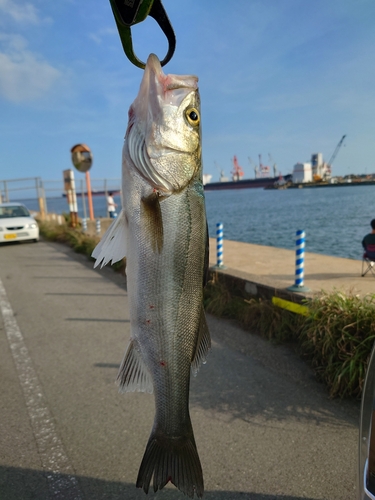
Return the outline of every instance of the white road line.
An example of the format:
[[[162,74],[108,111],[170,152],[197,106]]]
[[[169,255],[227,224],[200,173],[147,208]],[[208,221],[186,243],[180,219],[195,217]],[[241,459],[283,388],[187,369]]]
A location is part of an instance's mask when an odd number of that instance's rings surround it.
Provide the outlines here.
[[[51,499],[72,500],[82,500],[83,496],[79,488],[78,482],[74,476],[74,472],[57,432],[54,421],[47,405],[45,398],[22,334],[16,321],[3,284],[0,279],[0,308],[3,318],[7,337],[25,399],[26,405],[39,452],[50,490]]]

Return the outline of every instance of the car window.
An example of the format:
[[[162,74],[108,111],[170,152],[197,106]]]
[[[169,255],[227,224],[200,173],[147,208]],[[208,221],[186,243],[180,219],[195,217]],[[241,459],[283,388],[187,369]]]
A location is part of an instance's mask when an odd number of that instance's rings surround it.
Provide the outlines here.
[[[26,208],[27,207],[19,206],[13,206],[1,207],[0,205],[0,218],[22,217],[26,217],[31,216]]]

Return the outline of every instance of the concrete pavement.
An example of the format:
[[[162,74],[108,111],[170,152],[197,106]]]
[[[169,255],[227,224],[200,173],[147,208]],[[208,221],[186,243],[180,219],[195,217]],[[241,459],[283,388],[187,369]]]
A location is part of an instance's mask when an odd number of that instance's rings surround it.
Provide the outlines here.
[[[129,322],[125,279],[109,269],[93,270],[91,262],[62,245],[40,242],[36,244],[4,245],[0,247],[0,279],[5,292],[0,319],[0,500],[86,499],[91,500],[138,500],[148,498],[135,487],[135,480],[152,424],[154,412],[152,396],[145,394],[118,394],[114,381],[129,335]],[[254,335],[244,332],[232,322],[209,317],[208,321],[214,345],[207,362],[192,381],[191,398],[191,415],[205,480],[205,498],[211,500],[352,500],[355,496],[359,402],[330,400],[324,387],[315,381],[309,368],[287,348],[273,345]],[[169,486],[156,495],[150,493],[149,498],[176,500],[186,498],[173,487]],[[16,323],[24,343],[12,339]]]
[[[232,241],[224,239],[224,264],[227,268],[220,272],[246,280],[252,283],[256,283],[277,289],[283,290],[295,283],[295,251],[284,249]],[[370,273],[363,277],[361,275],[362,264],[360,260],[348,259],[305,252],[305,270],[304,285],[312,291],[302,294],[309,297],[322,290],[328,292],[340,290],[346,293],[351,292],[362,296],[375,293],[375,277]],[[216,239],[210,238],[210,265],[214,266],[216,262]]]

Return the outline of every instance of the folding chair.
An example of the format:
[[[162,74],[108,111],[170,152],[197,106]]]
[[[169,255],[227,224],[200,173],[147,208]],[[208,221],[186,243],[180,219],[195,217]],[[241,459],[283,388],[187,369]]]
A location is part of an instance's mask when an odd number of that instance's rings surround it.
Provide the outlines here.
[[[374,244],[370,244],[366,246],[365,253],[363,254],[362,267],[362,277],[366,275],[369,271],[375,276],[375,246]]]

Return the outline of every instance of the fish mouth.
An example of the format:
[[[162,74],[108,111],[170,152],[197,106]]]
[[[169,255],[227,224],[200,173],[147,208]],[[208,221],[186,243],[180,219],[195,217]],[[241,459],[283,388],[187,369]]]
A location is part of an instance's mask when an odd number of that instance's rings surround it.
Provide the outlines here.
[[[193,91],[198,89],[198,78],[193,75],[186,75],[164,74],[158,57],[154,54],[150,54],[147,60],[138,95],[132,106],[136,110],[137,118],[141,120],[147,120],[150,116],[150,109],[153,117],[156,117],[161,106],[166,102],[171,105],[178,106],[189,92]]]
[[[164,92],[176,90],[181,89],[197,90],[198,86],[197,84],[198,80],[198,77],[191,75],[186,75],[164,74],[162,69],[161,64],[157,56],[153,53],[149,55],[147,60],[144,75],[142,80],[141,87],[142,87],[143,80],[157,79],[162,86]]]
[[[161,64],[158,57],[155,54],[151,53],[148,58],[146,64],[144,72],[144,78],[146,77],[147,78],[148,77],[147,73],[151,73],[150,72],[156,76],[157,76],[163,73],[162,69]]]
[[[165,124],[165,116],[172,116],[189,94],[198,90],[198,77],[189,75],[164,74],[158,57],[154,54],[149,54],[138,94],[129,111],[129,119],[126,139],[129,155],[138,172],[156,189],[166,193],[172,193],[186,184],[186,180],[179,182],[175,175],[170,171],[160,170],[157,165],[160,157],[175,154],[191,154],[191,151],[185,151],[169,140],[163,143],[163,127],[170,128],[170,123]]]

